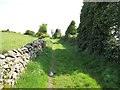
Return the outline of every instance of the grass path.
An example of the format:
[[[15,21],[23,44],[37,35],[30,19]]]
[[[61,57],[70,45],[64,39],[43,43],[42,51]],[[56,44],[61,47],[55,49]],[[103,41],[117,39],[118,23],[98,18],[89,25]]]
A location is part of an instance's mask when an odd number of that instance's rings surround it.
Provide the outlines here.
[[[56,62],[55,64],[55,58],[53,48],[53,44],[52,46],[52,57],[50,62],[51,62],[49,73],[52,72],[54,73],[55,71],[55,66]],[[48,88],[53,88],[53,77],[50,77],[49,75],[48,82]]]
[[[102,88],[100,87],[109,88],[113,88],[118,86],[118,75],[117,66],[108,62],[101,57],[93,56],[95,55],[90,55],[85,52],[77,52],[77,47],[68,43],[61,41],[58,39],[52,40],[52,43],[48,38],[47,42],[47,46],[44,51],[44,52],[39,55],[35,60],[30,63],[29,64],[25,74],[21,75],[21,76],[16,85],[17,88]],[[48,75],[48,74],[50,71],[51,70],[55,71],[56,74],[55,74],[54,78],[50,78]]]

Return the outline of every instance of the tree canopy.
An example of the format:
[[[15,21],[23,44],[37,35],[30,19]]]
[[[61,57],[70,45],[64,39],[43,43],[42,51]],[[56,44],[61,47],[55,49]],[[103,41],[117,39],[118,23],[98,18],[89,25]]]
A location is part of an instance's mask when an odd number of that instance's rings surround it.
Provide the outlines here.
[[[31,30],[25,30],[27,31],[23,34],[28,35],[35,36],[35,32]]]
[[[113,2],[115,3],[109,2],[94,2],[88,3],[90,2],[84,2],[83,9],[82,7],[80,18],[80,24],[78,29],[78,33],[79,33],[77,38],[78,44],[78,45],[82,50],[86,50],[86,49],[91,53],[96,53],[96,54],[105,56],[108,60],[111,60],[117,63],[118,63],[118,58],[120,58],[120,39],[120,28],[118,22],[119,22],[118,17],[119,19],[119,9],[120,5],[119,2]]]
[[[76,25],[75,27],[75,22],[76,21],[72,20],[65,33],[65,37],[69,37],[69,35],[75,35],[77,32]]]
[[[47,24],[42,24],[39,29],[38,32],[47,33]]]

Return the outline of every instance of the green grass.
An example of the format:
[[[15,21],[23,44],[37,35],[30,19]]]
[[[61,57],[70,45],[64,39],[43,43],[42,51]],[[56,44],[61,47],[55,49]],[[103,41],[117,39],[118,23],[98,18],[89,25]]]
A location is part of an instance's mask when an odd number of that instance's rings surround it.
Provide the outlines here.
[[[87,73],[84,73],[80,63],[81,63],[82,58],[79,55],[78,57],[74,46],[70,46],[70,44],[63,45],[57,42],[59,40],[54,40],[53,51],[54,49],[56,60],[56,75],[53,82],[54,82],[54,88],[99,88],[101,87],[96,80]]]
[[[27,67],[24,73],[22,73],[16,84],[12,87],[15,88],[48,88],[48,74],[50,69],[50,65],[53,55],[56,62],[55,69],[55,71],[56,73],[53,79],[54,88],[104,88],[114,88],[118,87],[118,69],[117,65],[112,64],[112,63],[107,61],[103,58],[96,55],[89,54],[85,51],[86,52],[81,52],[81,50],[78,54],[77,48],[75,45],[71,45],[71,44],[67,42],[61,41],[59,39],[49,40],[51,39],[46,39],[47,43],[47,46],[43,51],[37,58],[32,61],[28,63]],[[32,40],[37,39],[32,37],[14,33],[2,33],[3,36],[2,37],[3,51],[4,51],[20,47],[25,44],[32,41]],[[8,36],[11,37],[11,38],[8,38]],[[17,38],[12,38],[14,37],[16,37]]]
[[[6,51],[18,48],[28,43],[33,41],[34,40],[38,38],[36,38],[31,36],[19,34],[20,33],[16,33],[4,32],[0,32],[0,38],[1,38],[0,42],[1,48],[0,49],[2,49],[2,53],[5,53]]]
[[[52,52],[51,48],[52,44],[48,41],[47,43],[47,47],[44,49],[43,53],[40,53],[40,54],[37,58],[32,61],[27,65],[27,70],[26,68],[25,73],[22,74],[15,85],[14,84],[13,88],[47,88],[48,86],[48,74],[50,66],[51,54],[52,53],[51,50]]]
[[[60,87],[67,88],[67,87],[74,88],[108,88],[117,88],[118,86],[118,66],[109,62],[103,58],[97,55],[88,54],[85,50],[85,52],[79,52],[78,54],[77,47],[65,42],[61,41],[58,44],[57,40],[56,42],[53,46],[55,49],[56,64],[56,75],[54,79],[54,87],[57,88],[62,88]],[[61,42],[62,46],[60,44]]]

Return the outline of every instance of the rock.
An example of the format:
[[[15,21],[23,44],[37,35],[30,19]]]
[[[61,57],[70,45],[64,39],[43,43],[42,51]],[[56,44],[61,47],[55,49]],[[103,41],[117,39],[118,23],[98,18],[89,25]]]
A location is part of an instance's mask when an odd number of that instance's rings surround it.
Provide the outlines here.
[[[18,51],[22,56],[23,52],[20,48],[17,49]]]
[[[7,56],[6,59],[7,62],[11,62],[10,61],[14,62],[15,58]]]
[[[18,53],[16,53],[11,50],[9,51],[5,54],[4,55],[15,58],[17,54]]]
[[[0,59],[5,59],[5,56],[0,54]]]
[[[54,75],[55,74],[51,71],[49,74],[50,77],[53,77]]]
[[[13,51],[16,53],[16,57],[21,57],[22,56],[19,51],[14,49]]]
[[[12,83],[12,79],[9,79],[5,81],[5,84],[7,84],[11,85]]]
[[[18,79],[17,78],[17,73],[15,72],[14,71],[12,75],[14,80]]]
[[[30,52],[28,50],[28,48],[24,47],[20,49],[23,51],[23,54],[26,53]]]
[[[4,86],[1,84],[0,85],[0,90],[2,90]]]
[[[9,68],[8,64],[7,64],[2,67],[5,69]]]
[[[3,83],[3,72],[0,72],[0,83]]]

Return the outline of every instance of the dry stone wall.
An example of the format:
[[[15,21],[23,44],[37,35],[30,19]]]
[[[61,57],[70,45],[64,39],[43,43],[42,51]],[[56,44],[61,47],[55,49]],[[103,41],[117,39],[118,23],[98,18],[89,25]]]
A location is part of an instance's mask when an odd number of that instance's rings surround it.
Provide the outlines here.
[[[28,62],[33,59],[37,57],[38,54],[42,52],[42,49],[46,46],[46,42],[43,40],[39,39],[32,42],[33,43],[28,43],[28,44],[20,48],[13,50],[7,51],[4,55],[0,55],[0,89],[2,89],[6,84],[9,85],[13,86],[16,82],[16,81],[19,77],[22,72],[25,68]]]

